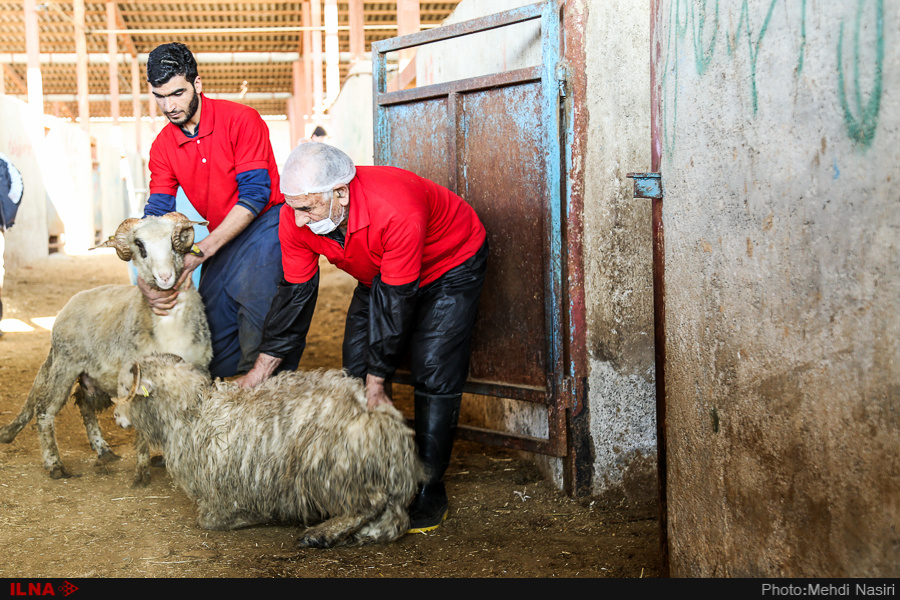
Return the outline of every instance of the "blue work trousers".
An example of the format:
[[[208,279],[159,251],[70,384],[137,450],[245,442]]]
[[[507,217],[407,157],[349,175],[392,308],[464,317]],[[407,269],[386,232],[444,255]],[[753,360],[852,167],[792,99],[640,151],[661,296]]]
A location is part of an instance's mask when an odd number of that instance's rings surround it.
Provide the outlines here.
[[[210,366],[210,376],[223,378],[248,372],[258,356],[264,322],[280,281],[283,277],[280,243],[278,237],[279,207],[274,207],[258,217],[243,231],[203,264],[199,288],[206,309],[212,340],[213,356]],[[286,356],[278,371],[296,369],[300,357],[295,354]]]

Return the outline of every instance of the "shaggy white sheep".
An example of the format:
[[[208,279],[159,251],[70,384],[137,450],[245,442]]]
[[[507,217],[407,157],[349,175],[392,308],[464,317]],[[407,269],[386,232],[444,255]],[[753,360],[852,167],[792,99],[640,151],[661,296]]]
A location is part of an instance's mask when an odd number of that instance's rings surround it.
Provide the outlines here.
[[[397,409],[389,405],[367,410],[363,382],[340,371],[284,372],[249,390],[220,380],[211,382],[206,375],[174,355],[147,356],[122,370],[119,385],[120,398],[115,398],[117,423],[133,427],[150,441],[164,449],[170,477],[199,505],[198,525],[204,529],[227,530],[273,522],[298,523],[309,527],[297,541],[297,547],[326,547],[393,541],[408,530],[407,507],[426,474],[416,451],[413,432]]]

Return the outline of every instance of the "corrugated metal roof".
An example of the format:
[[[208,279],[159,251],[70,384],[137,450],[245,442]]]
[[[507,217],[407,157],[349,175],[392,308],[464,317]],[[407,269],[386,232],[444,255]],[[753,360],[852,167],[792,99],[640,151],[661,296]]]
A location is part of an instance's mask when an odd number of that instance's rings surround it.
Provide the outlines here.
[[[243,101],[265,115],[284,115],[286,108],[285,95],[292,92],[292,70],[290,58],[280,53],[302,53],[302,2],[223,2],[215,0],[141,0],[113,3],[117,9],[117,33],[117,41],[119,55],[146,54],[162,42],[181,41],[202,57],[198,61],[205,92],[212,94],[245,94]],[[37,0],[43,89],[46,113],[75,117],[78,105],[72,99],[77,90],[76,65],[71,58],[76,54],[75,40],[74,1]],[[0,2],[0,60],[6,94],[24,94],[26,90],[26,46],[23,2]],[[398,2],[363,2],[366,53],[372,42],[397,35]],[[89,55],[107,55],[107,3],[85,1],[86,48]],[[91,116],[110,116],[109,103],[95,98],[110,95],[109,68],[105,60],[94,60],[87,65]],[[453,11],[460,0],[445,2],[420,2],[420,21],[423,28],[437,26]],[[246,59],[250,53],[279,53],[275,62],[270,56],[258,62],[209,62],[202,59],[203,53],[238,53]],[[339,50],[343,53],[350,52],[349,23],[349,4],[337,1]],[[118,68],[119,93],[128,97],[132,94],[131,70],[127,58]],[[131,100],[120,101],[120,116],[132,116]],[[350,62],[341,61],[341,82],[346,77]],[[140,86],[146,95],[145,73],[141,64]],[[149,108],[145,99],[140,110],[146,117]],[[319,3],[324,13],[325,1],[313,0]]]

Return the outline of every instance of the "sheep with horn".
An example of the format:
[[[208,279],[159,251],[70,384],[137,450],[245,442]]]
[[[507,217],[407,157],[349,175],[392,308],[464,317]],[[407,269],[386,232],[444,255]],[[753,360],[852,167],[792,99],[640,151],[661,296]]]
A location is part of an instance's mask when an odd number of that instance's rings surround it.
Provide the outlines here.
[[[118,459],[104,439],[97,420],[97,413],[111,405],[110,398],[116,392],[118,375],[122,366],[146,354],[164,352],[176,354],[203,371],[207,369],[212,353],[209,329],[201,297],[188,277],[179,295],[177,305],[166,315],[156,315],[137,287],[130,285],[105,285],[75,294],[57,316],[52,330],[50,350],[36,377],[26,401],[17,417],[9,424],[0,429],[0,443],[10,443],[32,418],[36,418],[44,466],[53,480],[72,476],[61,461],[55,433],[55,417],[71,395],[79,407],[91,446],[97,455],[96,465],[101,466]],[[121,260],[133,262],[139,276],[152,287],[162,290],[172,289],[183,270],[184,255],[193,248],[193,226],[206,223],[192,221],[180,213],[174,212],[162,216],[125,220],[110,239],[94,248],[113,247]],[[136,436],[137,463],[134,480],[135,485],[147,485],[150,479],[149,447],[143,436]]]

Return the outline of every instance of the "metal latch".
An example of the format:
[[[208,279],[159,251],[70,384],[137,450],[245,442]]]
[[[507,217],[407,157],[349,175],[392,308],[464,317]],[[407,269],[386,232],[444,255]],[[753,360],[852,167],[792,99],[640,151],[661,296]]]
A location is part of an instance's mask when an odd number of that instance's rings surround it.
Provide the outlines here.
[[[626,177],[634,179],[634,190],[633,194],[635,198],[663,199],[663,195],[661,173],[628,173]]]

